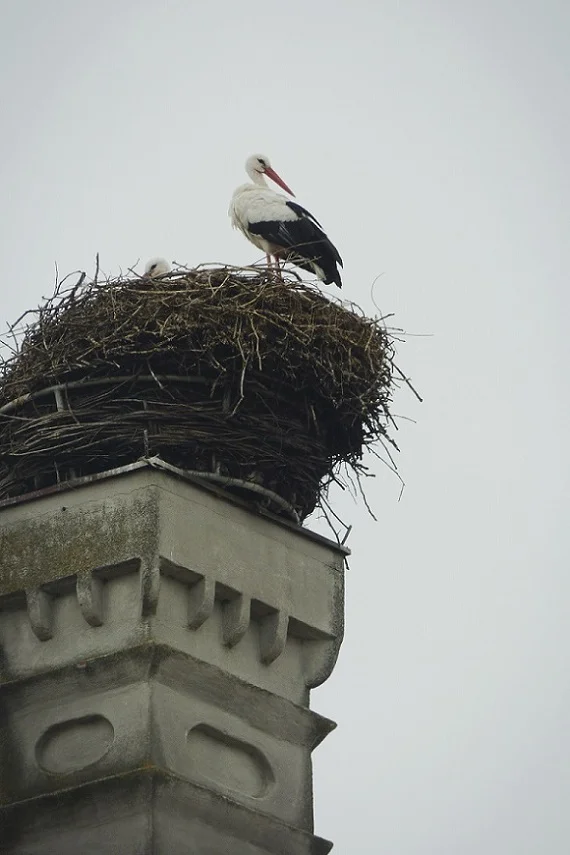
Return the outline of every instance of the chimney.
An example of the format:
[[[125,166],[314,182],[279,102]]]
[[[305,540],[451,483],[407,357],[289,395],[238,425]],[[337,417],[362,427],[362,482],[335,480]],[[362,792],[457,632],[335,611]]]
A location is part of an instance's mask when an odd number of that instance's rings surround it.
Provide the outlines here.
[[[0,396],[0,696],[1,721],[0,850],[11,855],[187,855],[303,855],[328,853],[333,845],[313,832],[312,751],[336,725],[309,708],[310,691],[331,676],[343,637],[345,547],[305,528],[302,521],[324,498],[324,488],[343,460],[358,474],[363,447],[384,435],[391,374],[390,345],[384,328],[296,283],[284,282],[275,274],[217,268],[173,273],[160,286],[145,279],[79,286],[46,306],[25,333],[19,354],[5,364]]]

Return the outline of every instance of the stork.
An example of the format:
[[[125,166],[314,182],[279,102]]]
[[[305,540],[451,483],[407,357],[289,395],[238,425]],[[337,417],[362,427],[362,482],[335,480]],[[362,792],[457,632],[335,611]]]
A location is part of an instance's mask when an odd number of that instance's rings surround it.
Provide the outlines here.
[[[265,253],[269,266],[273,255],[279,268],[279,259],[291,262],[305,270],[315,273],[318,278],[326,284],[334,283],[341,289],[342,283],[337,265],[342,266],[341,257],[314,216],[300,205],[268,187],[265,176],[270,178],[287,193],[294,196],[292,191],[271,166],[268,158],[263,155],[253,155],[247,159],[245,166],[248,175],[253,183],[243,184],[235,190],[230,205],[229,213],[233,227],[241,230],[248,240]]]
[[[144,273],[144,275],[153,278],[163,276],[171,271],[171,265],[163,258],[153,258],[147,262]]]

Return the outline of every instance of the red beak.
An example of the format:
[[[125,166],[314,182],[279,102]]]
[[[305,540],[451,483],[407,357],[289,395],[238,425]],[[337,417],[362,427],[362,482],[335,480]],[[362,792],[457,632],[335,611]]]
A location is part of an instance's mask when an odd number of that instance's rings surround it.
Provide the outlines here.
[[[271,167],[266,167],[265,172],[266,175],[284,190],[292,196],[294,197],[295,195],[289,187]]]

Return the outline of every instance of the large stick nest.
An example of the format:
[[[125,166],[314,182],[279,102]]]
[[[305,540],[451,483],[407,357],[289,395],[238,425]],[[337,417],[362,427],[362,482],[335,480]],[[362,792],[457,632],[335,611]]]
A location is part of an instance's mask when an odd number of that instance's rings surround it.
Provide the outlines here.
[[[16,351],[0,367],[0,498],[15,496],[68,479],[110,469],[146,457],[157,456],[168,463],[204,476],[267,502],[273,510],[302,518],[312,511],[345,463],[348,472],[363,473],[363,449],[387,438],[392,382],[392,342],[381,320],[367,319],[356,307],[346,308],[304,283],[282,279],[272,270],[203,266],[192,270],[179,270],[164,277],[86,282],[62,289],[24,321]]]

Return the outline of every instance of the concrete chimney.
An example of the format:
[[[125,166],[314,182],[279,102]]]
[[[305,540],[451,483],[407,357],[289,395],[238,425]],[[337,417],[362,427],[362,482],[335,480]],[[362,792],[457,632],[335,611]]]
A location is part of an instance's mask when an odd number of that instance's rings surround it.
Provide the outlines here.
[[[309,709],[310,690],[330,677],[343,636],[343,548],[321,536],[200,483],[165,463],[143,461],[0,502],[0,642],[1,718],[0,851],[13,855],[210,855],[325,855],[332,844],[313,834],[312,751],[336,725]]]

